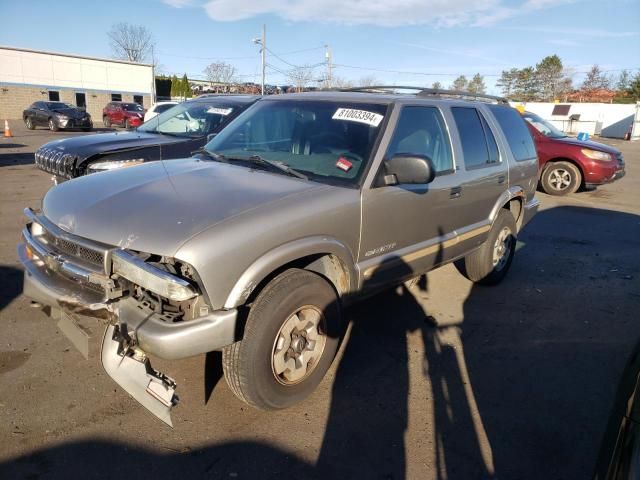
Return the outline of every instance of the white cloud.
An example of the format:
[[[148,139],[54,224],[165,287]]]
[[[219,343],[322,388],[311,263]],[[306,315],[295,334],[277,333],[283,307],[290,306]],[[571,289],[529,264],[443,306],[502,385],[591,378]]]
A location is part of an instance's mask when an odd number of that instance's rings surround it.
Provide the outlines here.
[[[612,31],[587,27],[569,27],[565,28],[557,27],[519,27],[515,26],[513,27],[501,27],[505,29],[531,32],[549,34],[573,36],[583,36],[595,38],[620,38],[631,37],[640,35],[640,32],[636,31]]]
[[[162,0],[163,2],[164,3],[172,7],[176,8],[180,8],[189,7],[193,5],[193,0]]]
[[[289,21],[301,21],[335,23],[347,25],[373,25],[391,27],[406,25],[423,25],[427,24],[442,27],[473,25],[481,26],[489,25],[514,16],[571,2],[576,0],[522,0],[516,5],[505,6],[504,0],[311,0],[215,0],[210,0],[204,7],[211,18],[218,21],[238,21],[264,14],[272,14]],[[168,2],[182,2],[186,0],[164,0]]]

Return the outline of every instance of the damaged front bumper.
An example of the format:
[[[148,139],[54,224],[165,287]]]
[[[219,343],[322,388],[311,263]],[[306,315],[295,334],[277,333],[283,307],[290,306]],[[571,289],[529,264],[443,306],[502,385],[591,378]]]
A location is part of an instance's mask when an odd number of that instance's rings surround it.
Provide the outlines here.
[[[59,320],[58,327],[86,358],[93,356],[92,351],[100,348],[101,363],[109,376],[142,405],[164,422],[171,426],[170,410],[177,402],[175,380],[151,368],[149,356],[155,356],[167,360],[179,359],[219,349],[235,341],[237,310],[220,310],[189,320],[171,322],[130,296],[116,296],[117,288],[108,275],[97,272],[92,267],[60,254],[49,245],[34,238],[27,226],[23,232],[23,244],[18,246],[18,256],[24,268],[24,294],[42,306],[51,317]]]

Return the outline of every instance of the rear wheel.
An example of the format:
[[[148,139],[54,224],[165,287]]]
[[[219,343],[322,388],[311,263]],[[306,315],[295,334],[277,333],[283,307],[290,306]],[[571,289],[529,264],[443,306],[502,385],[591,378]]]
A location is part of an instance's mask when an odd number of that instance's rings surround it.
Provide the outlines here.
[[[560,196],[575,193],[581,185],[582,177],[580,170],[573,163],[562,161],[549,163],[542,173],[541,178],[541,184],[545,193],[556,196]]]
[[[31,117],[27,116],[24,120],[26,128],[30,130],[34,130],[35,128],[35,126]]]
[[[336,353],[342,331],[340,310],[336,293],[330,284],[315,273],[298,269],[289,269],[276,277],[261,291],[251,307],[244,330],[243,339],[223,349],[223,365],[225,378],[231,389],[238,398],[255,407],[265,410],[282,409],[300,402],[313,392],[329,368]]]
[[[508,272],[514,256],[517,236],[517,229],[514,217],[509,210],[501,209],[492,227],[487,239],[480,247],[464,258],[455,262],[457,269],[466,277],[473,282],[485,285],[495,285],[502,281]]]
[[[49,118],[48,123],[49,128],[50,130],[55,132],[59,130],[59,127],[53,118]]]

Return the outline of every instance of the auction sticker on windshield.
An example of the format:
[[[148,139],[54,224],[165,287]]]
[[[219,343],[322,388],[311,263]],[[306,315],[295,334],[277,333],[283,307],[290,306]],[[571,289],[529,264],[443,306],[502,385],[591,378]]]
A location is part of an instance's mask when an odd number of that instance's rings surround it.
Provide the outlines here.
[[[225,116],[230,114],[233,110],[230,108],[223,108],[211,107],[207,109],[207,113],[216,114]]]
[[[351,121],[366,124],[374,127],[378,126],[384,117],[382,115],[372,112],[361,110],[346,108],[338,108],[332,117],[332,119]]]

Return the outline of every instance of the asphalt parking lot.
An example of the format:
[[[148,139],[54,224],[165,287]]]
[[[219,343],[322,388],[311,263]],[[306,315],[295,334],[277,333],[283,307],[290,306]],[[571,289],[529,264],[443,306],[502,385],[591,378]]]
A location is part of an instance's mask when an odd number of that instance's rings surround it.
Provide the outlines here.
[[[156,420],[111,381],[96,362],[85,361],[45,315],[29,307],[29,301],[21,295],[21,274],[15,249],[23,225],[22,208],[36,207],[51,184],[49,176],[33,167],[33,151],[45,141],[83,133],[29,131],[13,122],[14,139],[0,138],[0,444],[0,478],[107,478],[139,476],[161,478],[317,478],[446,479],[496,478],[505,479],[574,479],[590,477],[622,367],[640,335],[640,142],[605,141],[622,149],[627,162],[627,177],[616,183],[561,199],[538,193],[543,209],[521,235],[518,252],[507,280],[497,288],[475,287],[449,266],[430,273],[420,292],[392,291],[376,296],[347,311],[352,329],[329,375],[308,401],[283,412],[254,411],[235,398],[220,377],[216,354],[157,365],[178,381],[181,403],[174,411],[174,430]]]

